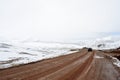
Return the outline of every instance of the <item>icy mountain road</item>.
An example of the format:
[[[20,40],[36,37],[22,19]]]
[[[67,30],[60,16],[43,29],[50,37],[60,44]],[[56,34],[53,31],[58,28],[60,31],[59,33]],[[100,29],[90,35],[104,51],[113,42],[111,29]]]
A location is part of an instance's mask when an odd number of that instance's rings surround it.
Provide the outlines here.
[[[31,63],[24,65],[14,67],[6,69],[0,70],[0,80],[120,80],[120,72],[116,69],[111,60],[106,57],[103,52],[97,51],[88,52],[87,49],[83,49],[78,52],[66,55],[61,56],[54,58],[43,60],[37,62]]]

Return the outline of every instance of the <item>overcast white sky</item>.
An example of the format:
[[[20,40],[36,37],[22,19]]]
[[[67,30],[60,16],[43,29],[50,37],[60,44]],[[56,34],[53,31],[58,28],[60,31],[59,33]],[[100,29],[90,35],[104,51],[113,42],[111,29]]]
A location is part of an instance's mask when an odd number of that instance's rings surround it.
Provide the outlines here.
[[[102,36],[100,33],[119,33],[120,31],[120,0],[0,0],[0,36],[9,38],[10,39],[26,39],[30,37],[38,38],[42,40],[63,40],[70,39],[74,38],[79,39],[82,37],[87,37]],[[97,31],[99,34],[96,34]]]

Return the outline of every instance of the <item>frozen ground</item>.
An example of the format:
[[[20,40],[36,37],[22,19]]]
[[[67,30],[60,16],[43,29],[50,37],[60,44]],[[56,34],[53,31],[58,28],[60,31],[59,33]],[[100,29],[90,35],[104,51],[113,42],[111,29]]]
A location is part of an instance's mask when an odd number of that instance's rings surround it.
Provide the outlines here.
[[[0,69],[9,67],[17,65],[22,64],[33,62],[44,59],[48,58],[57,57],[55,56],[65,55],[73,52],[69,50],[72,49],[73,49],[85,47],[91,47],[95,49],[107,49],[116,48],[120,46],[120,40],[114,39],[111,38],[113,37],[106,37],[108,38],[104,38],[95,40],[82,40],[77,42],[67,43],[60,43],[48,42],[32,41],[19,41],[21,42],[17,41],[16,42],[4,41],[5,40],[0,41]],[[97,55],[96,58],[99,58]],[[120,64],[120,63],[116,63],[119,64]]]

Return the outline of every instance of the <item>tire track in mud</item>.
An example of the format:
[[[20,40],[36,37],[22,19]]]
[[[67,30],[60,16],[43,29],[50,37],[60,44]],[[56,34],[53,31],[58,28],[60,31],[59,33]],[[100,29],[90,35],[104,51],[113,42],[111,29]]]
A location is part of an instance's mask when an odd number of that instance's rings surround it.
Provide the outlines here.
[[[54,72],[59,70],[63,68],[68,65],[69,65],[74,62],[78,60],[80,58],[86,55],[88,53],[86,52],[85,52],[81,55],[80,55],[74,59],[72,60],[67,61],[69,62],[61,62],[65,64],[62,64],[47,70],[43,72],[37,73],[39,74],[36,74],[32,75],[34,74],[27,76],[29,77],[25,77],[24,80],[25,80],[30,77],[32,77],[32,80],[35,79],[40,78],[38,77],[43,77],[52,73],[54,73]],[[30,78],[29,80],[31,80]],[[80,53],[79,52],[79,54],[80,54]]]
[[[94,58],[91,69],[90,69],[83,79],[82,80],[120,80],[120,79],[119,79],[120,75],[119,71],[116,70],[113,64],[110,59],[106,57],[106,55],[102,52],[97,52],[99,51],[95,52],[95,55],[99,56],[99,58]]]
[[[76,61],[71,63],[71,64],[55,72],[51,74],[39,79],[40,80],[63,80],[61,79],[68,80],[74,80],[78,77],[77,76],[81,74],[84,69],[85,65],[87,64],[91,57],[91,54],[87,53],[89,54],[87,54],[83,57]]]

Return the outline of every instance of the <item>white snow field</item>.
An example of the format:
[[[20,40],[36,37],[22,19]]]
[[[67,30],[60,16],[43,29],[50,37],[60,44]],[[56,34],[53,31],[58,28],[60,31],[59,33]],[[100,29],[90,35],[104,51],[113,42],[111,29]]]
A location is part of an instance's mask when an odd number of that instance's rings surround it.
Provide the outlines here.
[[[79,48],[80,48],[80,46],[72,44],[55,43],[41,42],[24,42],[26,43],[20,42],[16,42],[12,43],[8,42],[9,43],[5,42],[1,42],[0,45],[0,69],[5,68],[6,68],[17,65],[22,64],[33,62],[44,59],[49,58],[50,58],[62,55],[69,54],[74,51],[70,51],[70,49]]]

